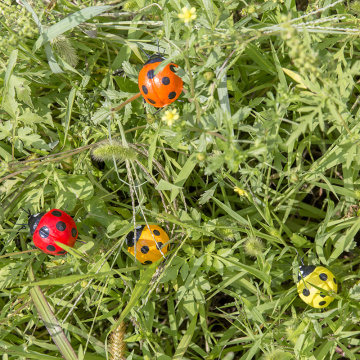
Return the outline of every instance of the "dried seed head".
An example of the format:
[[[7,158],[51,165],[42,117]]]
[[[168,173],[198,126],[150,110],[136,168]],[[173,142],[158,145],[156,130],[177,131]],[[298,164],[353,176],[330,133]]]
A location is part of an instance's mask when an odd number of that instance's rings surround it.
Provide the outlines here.
[[[216,227],[215,232],[215,233],[223,239],[227,241],[233,241],[235,238],[236,231],[233,229],[234,225],[230,221],[226,220],[220,220],[218,223],[219,227]]]
[[[126,147],[120,143],[115,141],[109,141],[101,144],[93,149],[92,154],[93,158],[98,161],[112,160],[114,157],[116,161],[134,160],[137,158],[137,152],[133,149],[129,147]]]
[[[126,344],[124,341],[124,335],[126,330],[126,326],[124,322],[121,322],[117,328],[111,333],[110,338],[110,342],[109,351],[111,356],[110,359],[113,360],[125,360],[125,356]]]
[[[290,360],[292,357],[293,356],[289,357],[291,354],[280,349],[275,349],[267,353],[262,356],[261,360]]]
[[[68,63],[72,66],[75,67],[77,64],[79,59],[75,49],[68,38],[67,39],[64,35],[60,35],[51,40],[51,43],[58,55],[62,58]]]
[[[248,256],[256,258],[256,257],[261,255],[264,249],[264,245],[262,241],[258,238],[252,236],[248,238],[244,244],[244,250],[245,252]]]

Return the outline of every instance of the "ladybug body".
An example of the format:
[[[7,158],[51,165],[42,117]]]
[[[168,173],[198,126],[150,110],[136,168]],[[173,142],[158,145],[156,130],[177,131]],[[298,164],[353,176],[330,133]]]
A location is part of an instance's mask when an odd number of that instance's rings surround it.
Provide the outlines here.
[[[314,265],[304,266],[304,265],[299,267],[300,272],[298,276],[297,290],[301,299],[306,303],[311,306],[315,308],[325,308],[335,299],[328,295],[327,296],[327,292],[331,290],[337,293],[337,288],[338,288],[336,279],[332,272],[322,266],[312,266]],[[323,293],[316,288],[315,286],[324,290],[326,293]]]
[[[171,63],[166,65],[163,70],[159,72],[155,76],[155,70],[160,63],[165,59],[158,54],[156,54],[151,56],[147,62],[144,65],[139,74],[138,79],[139,89],[145,100],[147,102],[155,107],[160,108],[173,102],[180,96],[183,88],[183,82],[181,78],[175,74],[175,69],[178,65]]]
[[[136,229],[136,239],[133,231],[128,234],[126,240],[128,247],[128,252],[135,256],[135,245],[136,247],[136,256],[137,260],[143,264],[148,265],[158,260],[164,256],[162,255],[168,253],[168,245],[163,245],[169,241],[167,233],[160,227],[156,225],[150,225],[148,226],[138,226]]]
[[[63,255],[67,252],[60,247],[54,242],[58,242],[73,248],[78,236],[78,232],[74,221],[70,215],[63,211],[58,209],[53,209],[46,213],[43,212],[35,215],[29,215],[28,224],[30,228],[30,233],[33,237],[34,245],[39,249],[48,254],[55,255]]]

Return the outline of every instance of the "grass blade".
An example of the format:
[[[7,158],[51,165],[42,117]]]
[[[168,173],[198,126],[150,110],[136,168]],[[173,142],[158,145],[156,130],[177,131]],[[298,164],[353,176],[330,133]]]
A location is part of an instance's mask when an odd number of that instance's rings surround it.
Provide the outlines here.
[[[194,334],[197,321],[197,313],[193,318],[189,326],[181,340],[178,346],[174,355],[173,356],[173,360],[179,360],[183,359],[183,357],[187,349],[190,344],[193,334]]]
[[[95,6],[93,7],[89,7],[76,12],[68,16],[54,25],[50,26],[47,30],[42,33],[36,42],[33,49],[34,52],[47,42],[62,34],[67,31],[92,18],[112,8],[111,6]]]
[[[64,143],[62,147],[62,150],[64,147],[66,142],[66,138],[68,133],[69,126],[71,117],[72,109],[76,93],[76,88],[72,88],[69,95],[67,107],[66,111],[65,122],[65,128]]]
[[[49,305],[42,291],[38,285],[30,289],[30,295],[37,310],[42,320],[54,342],[63,356],[67,360],[79,360],[76,354],[64,333]],[[33,273],[32,267],[30,267],[29,274],[30,281],[35,281],[35,277]]]
[[[109,332],[109,333],[115,329],[125,318],[127,315],[135,305],[140,298],[140,297],[144,295],[145,291],[146,290],[151,279],[156,270],[156,263],[154,263],[148,267],[142,274],[132,293],[131,297],[126,307],[125,307],[116,323],[112,326]]]

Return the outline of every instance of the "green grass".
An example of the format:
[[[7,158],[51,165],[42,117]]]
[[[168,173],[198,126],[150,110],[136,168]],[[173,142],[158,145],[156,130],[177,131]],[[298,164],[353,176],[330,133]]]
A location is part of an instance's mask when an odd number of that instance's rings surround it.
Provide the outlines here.
[[[232,0],[152,1],[139,0],[119,1],[76,0],[39,1],[21,0],[22,6],[10,0],[0,0],[0,74],[1,92],[0,145],[0,354],[4,360],[22,359],[110,359],[110,335],[123,320],[127,329],[118,328],[118,344],[126,343],[125,353],[116,355],[113,359],[208,360],[360,359],[359,211],[360,189],[360,117],[359,108],[360,50],[358,18],[359,2],[319,1],[296,4],[293,0],[244,3]],[[156,38],[165,57],[179,65],[186,92],[175,103],[155,114],[155,109],[138,98],[115,111],[111,110],[139,92],[137,76],[146,58],[140,48],[151,54],[157,52]],[[22,208],[37,212],[64,207],[77,223],[81,241],[66,256],[52,257],[33,249],[28,229],[19,229],[29,217]],[[320,264],[329,268],[339,281],[339,293],[327,309],[312,309],[298,297],[295,282],[302,257],[306,264]],[[127,251],[125,238],[135,225],[160,224],[170,235],[171,248],[164,261],[146,267],[135,261]],[[197,18],[186,25],[178,16],[184,6],[196,8]],[[180,116],[171,126],[163,119],[165,111],[175,109]]]

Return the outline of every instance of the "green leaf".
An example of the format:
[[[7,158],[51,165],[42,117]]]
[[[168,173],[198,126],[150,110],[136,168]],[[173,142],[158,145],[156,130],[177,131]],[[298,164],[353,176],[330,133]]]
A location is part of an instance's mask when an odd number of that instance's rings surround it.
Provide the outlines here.
[[[65,360],[78,360],[78,358],[70,343],[67,338],[59,324],[46,299],[39,286],[35,286],[30,289],[30,295],[35,306],[44,324],[52,339],[58,348]],[[29,273],[29,278],[32,283],[35,279],[32,268],[30,266]]]
[[[88,7],[78,11],[70,15],[51,26],[45,31],[39,37],[34,46],[33,51],[34,52],[47,42],[51,41],[51,40],[67,31],[100,14],[113,8],[110,6],[94,6],[92,7]]]
[[[158,184],[155,188],[155,189],[160,191],[169,190],[180,189],[183,187],[175,185],[168,182],[162,179],[161,179]]]
[[[217,89],[221,109],[225,112],[228,112],[231,116],[231,111],[229,97],[227,85],[227,78],[226,73],[224,73],[218,86]]]
[[[177,188],[173,189],[171,193],[170,200],[174,201],[179,192],[179,190],[178,189],[182,188],[188,178],[194,169],[197,163],[196,156],[194,152],[187,160],[181,170],[177,176],[175,180],[175,184]],[[159,183],[158,187],[161,184]]]
[[[90,180],[86,177],[81,175],[72,175],[62,179],[64,185],[69,192],[74,194],[77,198],[83,200],[87,200],[92,198],[94,193],[94,189],[92,184]]]
[[[261,69],[268,73],[272,75],[276,75],[276,70],[275,72],[274,66],[267,58],[266,54],[252,43],[249,43],[246,48],[245,52],[254,62],[258,64]]]
[[[298,86],[301,88],[306,89],[307,89],[306,85],[304,84],[304,80],[300,75],[293,71],[285,68],[282,68],[282,69],[286,75],[287,75],[299,84]]]
[[[228,258],[224,258],[218,255],[213,254],[213,257],[218,259],[219,261],[223,260],[232,264],[235,266],[240,268],[253,275],[266,283],[270,285],[271,279],[271,277],[267,274],[253,267],[243,264],[239,262],[236,262]]]
[[[179,344],[172,358],[174,360],[179,360],[183,359],[183,357],[187,349],[191,342],[191,340],[195,331],[197,320],[198,313],[192,318],[191,322],[182,338],[181,339]]]
[[[56,74],[61,73],[62,73],[62,71],[57,62],[55,58],[55,56],[49,43],[45,43],[44,46],[45,52],[47,57],[48,63],[52,72]],[[27,2],[26,0],[19,0],[31,14],[33,18],[39,29],[40,33],[43,33],[43,28],[41,23],[40,20],[37,15],[31,7]]]
[[[70,275],[63,277],[51,279],[46,279],[31,283],[29,286],[38,286],[59,285],[63,285],[75,283],[84,280],[93,279],[100,279],[104,277],[122,273],[131,272],[139,268],[135,266],[133,267],[128,267],[123,269],[119,269],[105,272],[97,272],[99,273],[92,272],[85,274],[74,275]]]
[[[283,89],[287,88],[287,84],[283,69],[282,68],[274,47],[272,42],[270,41],[272,52],[272,56],[273,54],[274,61],[278,75],[281,85],[285,88]]]
[[[35,123],[42,123],[47,124],[51,126],[53,126],[53,122],[50,120],[46,118],[44,118],[35,113],[31,112],[29,109],[25,109],[25,111],[22,115],[18,117],[18,120],[21,121],[26,124],[31,125]]]
[[[248,225],[248,222],[242,217],[237,213],[234,211],[229,207],[221,202],[217,199],[213,197],[213,201],[217,204],[227,213],[234,219],[238,222],[243,225]]]
[[[155,136],[154,136],[148,151],[148,169],[150,174],[152,173],[152,169],[153,161],[154,154],[156,150],[156,145],[160,128],[161,127],[160,124],[159,125],[157,128],[157,130]]]
[[[210,189],[205,191],[200,197],[198,203],[200,205],[202,205],[208,202],[213,196],[218,185],[218,184],[213,185]]]
[[[139,279],[124,310],[123,310],[115,324],[111,327],[110,332],[114,330],[126,317],[129,313],[135,306],[139,299],[145,294],[149,284],[156,270],[156,263],[154,263],[144,270]]]
[[[62,149],[63,149],[66,143],[66,140],[69,128],[70,121],[71,117],[72,109],[76,93],[76,88],[72,88],[69,94],[66,112],[65,117],[65,126],[64,143],[62,147]]]

